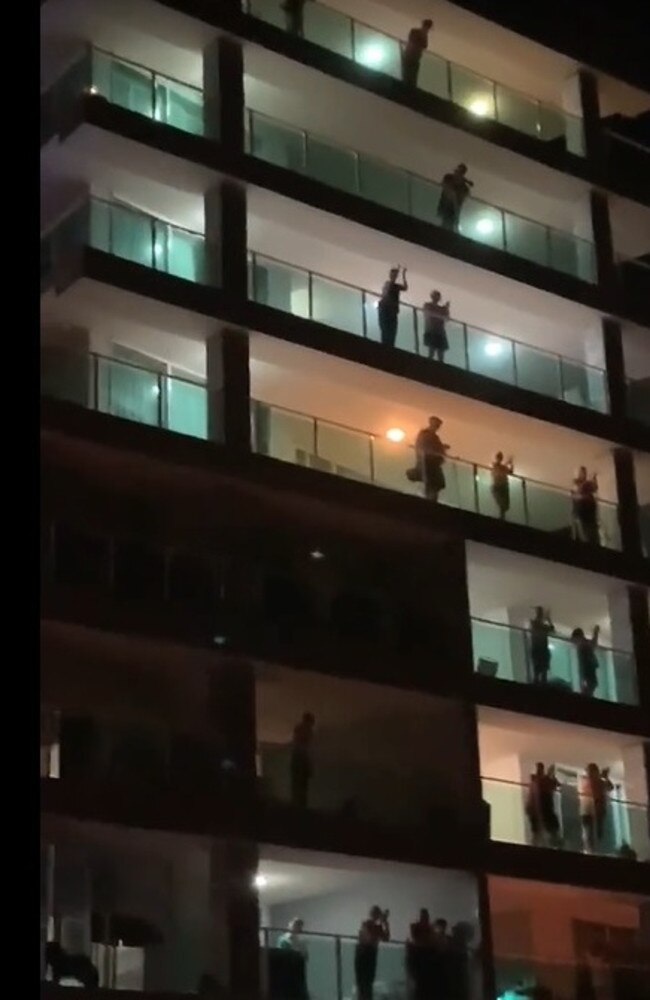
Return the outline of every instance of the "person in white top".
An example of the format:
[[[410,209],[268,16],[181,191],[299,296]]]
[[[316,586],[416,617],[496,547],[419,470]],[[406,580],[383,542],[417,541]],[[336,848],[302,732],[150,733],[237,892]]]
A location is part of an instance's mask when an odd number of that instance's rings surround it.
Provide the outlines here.
[[[594,762],[588,764],[585,771],[578,779],[578,793],[583,834],[583,848],[585,853],[593,854],[603,835],[608,802],[608,793],[613,789],[613,785],[609,778],[609,768],[601,770]]]

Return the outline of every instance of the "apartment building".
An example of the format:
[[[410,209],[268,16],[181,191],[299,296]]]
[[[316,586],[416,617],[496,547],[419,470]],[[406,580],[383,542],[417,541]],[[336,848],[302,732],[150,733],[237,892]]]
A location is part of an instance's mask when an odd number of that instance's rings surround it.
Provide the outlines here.
[[[41,3],[41,438],[42,442],[41,981],[47,999],[77,989],[275,1000],[513,999],[516,995],[639,1000],[650,991],[650,149],[642,144],[650,94],[567,51],[556,51],[448,0],[158,0],[47,0]],[[408,34],[428,17],[434,21],[418,66]],[[460,163],[472,185],[452,203]],[[422,908],[447,927],[417,923]]]

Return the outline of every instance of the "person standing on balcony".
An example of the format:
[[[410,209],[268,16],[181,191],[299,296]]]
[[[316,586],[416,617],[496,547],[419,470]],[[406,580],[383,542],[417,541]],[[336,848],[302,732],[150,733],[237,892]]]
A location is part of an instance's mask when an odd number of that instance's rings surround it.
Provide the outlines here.
[[[445,354],[449,347],[445,326],[445,320],[449,319],[450,309],[450,303],[441,304],[442,297],[440,291],[435,290],[430,293],[430,301],[423,304],[424,326],[424,343],[428,349],[429,360],[435,358],[438,362],[443,363]]]
[[[534,617],[529,621],[530,639],[530,653],[533,672],[533,683],[543,684],[547,682],[551,661],[551,652],[549,646],[549,636],[555,632],[549,610],[545,611],[542,606],[536,606]]]
[[[442,182],[442,189],[438,205],[438,217],[443,228],[454,232],[458,231],[462,207],[474,183],[467,178],[467,164],[461,163],[451,172],[444,175]]]
[[[440,492],[445,489],[446,483],[443,467],[449,446],[441,441],[438,432],[442,425],[442,419],[432,415],[429,420],[429,425],[419,431],[415,442],[416,466],[419,471],[420,478],[424,485],[424,494],[426,499],[436,503]]]
[[[600,544],[600,538],[598,522],[598,505],[597,501],[598,485],[597,475],[595,472],[589,477],[586,466],[580,466],[573,481],[571,495],[572,499],[573,531],[574,540],[597,546]]]
[[[304,37],[304,10],[307,0],[285,0],[282,4],[282,9],[285,13],[286,25],[286,32],[300,37]]]
[[[540,811],[542,825],[550,846],[557,847],[561,846],[560,823],[555,807],[555,794],[561,786],[555,775],[555,765],[549,765],[546,773],[542,778],[540,788]]]
[[[311,712],[306,712],[299,723],[294,727],[291,749],[290,775],[291,781],[291,804],[305,810],[308,806],[309,783],[312,775],[312,752],[315,717]]]
[[[395,344],[397,333],[398,319],[400,303],[400,293],[408,290],[408,285],[406,277],[406,268],[401,267],[402,281],[398,281],[400,267],[390,268],[388,280],[384,283],[381,296],[378,303],[378,320],[381,338],[381,343],[392,348]]]
[[[592,854],[596,849],[603,835],[608,803],[608,794],[614,787],[609,778],[609,768],[601,769],[593,762],[588,764],[584,773],[578,778],[578,794],[583,835],[583,848],[585,853]]]
[[[591,639],[587,638],[582,628],[575,628],[571,635],[571,639],[576,649],[580,682],[581,693],[589,697],[593,697],[598,685],[597,673],[599,668],[599,664],[596,652],[599,636],[599,628],[597,624],[593,630]]]
[[[304,921],[300,918],[293,918],[289,923],[287,931],[281,936],[278,942],[278,948],[285,950],[290,950],[296,952],[301,955],[305,963],[308,961],[308,948],[306,943],[302,936],[304,928]]]
[[[491,491],[498,510],[500,519],[504,521],[510,506],[510,493],[509,476],[513,474],[514,468],[514,462],[512,456],[505,462],[503,453],[499,451],[496,455],[491,467],[491,472],[492,480]]]
[[[390,941],[389,910],[382,911],[380,907],[376,905],[370,909],[368,918],[362,922],[359,932],[354,961],[357,996],[358,1000],[373,1000],[373,990],[377,966],[379,943]]]
[[[546,779],[545,765],[541,762],[537,762],[535,771],[529,777],[529,783],[525,806],[525,811],[530,825],[532,846],[539,846],[543,829],[542,816],[543,785]]]
[[[428,49],[429,32],[433,27],[433,21],[429,19],[424,19],[419,27],[415,27],[410,30],[407,40],[402,50],[402,80],[409,87],[417,87],[420,65],[423,53]]]

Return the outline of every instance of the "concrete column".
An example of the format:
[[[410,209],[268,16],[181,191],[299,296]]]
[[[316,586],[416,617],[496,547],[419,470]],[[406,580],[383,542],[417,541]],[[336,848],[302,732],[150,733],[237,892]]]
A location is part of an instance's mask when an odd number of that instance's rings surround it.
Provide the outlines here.
[[[640,586],[628,585],[627,594],[632,645],[637,667],[637,682],[640,704],[645,714],[646,718],[650,718],[650,615],[648,590]],[[647,763],[650,768],[650,755],[647,755]]]
[[[635,654],[633,635],[631,594],[628,588],[622,586],[618,589],[609,592],[607,596],[611,635],[611,644],[614,650]],[[615,697],[623,703],[635,704],[637,691],[637,669],[633,661],[631,670],[629,656],[617,656],[615,652],[613,666],[614,676],[610,678],[610,684],[613,684]]]
[[[41,394],[88,407],[94,404],[94,382],[89,355],[91,344],[89,330],[71,325],[51,324],[41,328],[40,372],[41,376]]]
[[[618,517],[623,551],[629,555],[641,557],[641,538],[637,492],[636,488],[633,453],[627,449],[622,447],[614,447],[612,451],[614,463],[618,503]]]
[[[224,296],[235,303],[240,303],[247,299],[248,280],[247,271],[247,205],[245,188],[228,179],[206,192],[204,200],[205,231],[208,280],[223,289]]]
[[[238,661],[224,664],[212,673],[209,680],[208,709],[208,724],[214,729],[216,738],[223,748],[223,756],[233,763],[239,776],[254,782],[255,776],[256,734],[255,679],[253,664]]]
[[[259,861],[258,844],[242,841],[214,842],[211,852],[210,894],[214,929],[217,935],[218,944],[217,951],[221,952],[225,944],[225,961],[227,965],[223,981],[230,995],[240,1000],[259,1000],[260,980],[259,941],[259,912],[257,894],[254,883]],[[222,973],[215,972],[218,978],[222,980]]]
[[[614,250],[608,199],[604,192],[593,189],[590,193],[590,205],[592,230],[595,249],[598,283],[607,294],[613,295],[616,287],[616,272],[614,258]]]
[[[603,318],[602,323],[605,357],[607,385],[611,415],[617,419],[623,419],[626,414],[626,396],[625,367],[621,323],[610,318]]]
[[[208,439],[237,451],[250,452],[250,364],[248,335],[244,331],[224,327],[211,334],[206,343],[206,368],[208,395]]]
[[[232,154],[244,154],[244,66],[242,45],[238,40],[225,36],[213,40],[204,50],[203,58],[204,127],[206,136],[216,139]]]
[[[488,876],[482,871],[477,877],[479,919],[481,931],[481,948],[480,952],[482,980],[482,997],[486,1000],[492,1000],[497,995],[496,984],[495,957],[493,951],[494,946],[493,942]]]

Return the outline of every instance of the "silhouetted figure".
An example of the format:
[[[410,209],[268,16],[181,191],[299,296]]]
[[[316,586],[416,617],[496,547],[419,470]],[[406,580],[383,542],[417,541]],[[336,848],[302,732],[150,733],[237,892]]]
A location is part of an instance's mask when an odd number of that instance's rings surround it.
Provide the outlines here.
[[[575,540],[596,546],[600,545],[600,537],[598,521],[598,506],[597,499],[598,487],[597,474],[588,475],[586,467],[581,465],[573,481],[571,494],[572,502],[573,535]]]
[[[443,305],[441,301],[442,297],[440,291],[434,290],[430,296],[430,301],[423,304],[424,326],[424,343],[428,349],[429,360],[434,358],[440,362],[444,362],[444,356],[449,347],[445,325],[445,321],[449,318],[450,308],[449,300]]]
[[[617,856],[626,860],[637,861],[638,857],[637,853],[627,841],[623,841],[617,851]]]
[[[378,320],[381,338],[381,343],[387,346],[394,347],[396,341],[401,292],[409,290],[406,278],[406,268],[401,268],[402,278],[401,284],[398,280],[400,268],[390,268],[388,280],[384,283],[378,305]]]
[[[541,823],[550,845],[554,847],[559,847],[561,842],[560,833],[560,823],[555,806],[555,794],[561,787],[555,775],[555,765],[549,765],[546,774],[542,776],[540,783],[539,799]]]
[[[583,774],[578,777],[578,794],[583,835],[583,848],[585,853],[593,854],[602,838],[608,806],[608,794],[614,787],[609,778],[609,768],[601,769],[593,762],[588,764]]]
[[[536,606],[534,617],[529,621],[530,637],[530,652],[533,674],[533,683],[543,684],[547,682],[551,661],[551,651],[549,647],[549,636],[554,633],[555,629],[550,616],[550,610],[545,612],[542,606]]]
[[[408,86],[415,88],[417,84],[422,55],[427,50],[429,33],[433,26],[433,21],[429,19],[424,19],[420,26],[411,29],[402,51],[402,80]]]
[[[537,762],[535,772],[530,774],[525,809],[530,827],[532,844],[537,847],[541,842],[543,829],[542,816],[542,806],[543,784],[546,778],[545,765],[541,762]]]
[[[571,639],[576,649],[581,693],[592,698],[598,686],[597,672],[599,667],[596,651],[599,635],[599,628],[597,624],[593,630],[591,639],[587,638],[582,628],[575,628],[571,635]]]
[[[45,956],[46,960],[46,969],[50,968],[52,975],[52,980],[56,985],[63,979],[74,979],[88,989],[99,987],[99,972],[88,956],[81,954],[73,954],[66,952],[58,942],[51,941],[46,944]]]
[[[225,1000],[226,993],[220,981],[212,974],[205,973],[201,975],[198,985],[197,994],[199,1000]]]
[[[286,29],[289,33],[302,37],[304,33],[304,10],[307,0],[285,0],[282,4],[282,9],[285,13]]]
[[[444,1000],[452,995],[454,966],[451,937],[448,932],[448,921],[442,918],[438,918],[434,921],[431,938],[432,966],[431,976],[434,989],[434,997]]]
[[[496,455],[491,467],[491,475],[492,479],[491,492],[495,501],[499,514],[499,518],[504,520],[510,507],[510,491],[509,476],[514,472],[514,465],[512,456],[505,462],[503,453],[499,451]]]
[[[443,228],[454,231],[458,230],[462,206],[473,184],[467,177],[467,166],[461,162],[451,173],[445,174],[442,181],[442,189],[438,205],[438,217]]]
[[[375,905],[371,908],[368,918],[362,922],[359,932],[354,961],[356,985],[358,1000],[373,1000],[373,989],[376,973],[379,943],[390,941],[390,930],[388,920],[389,910],[382,911],[380,907]]]
[[[308,959],[308,950],[307,945],[302,937],[302,933],[304,929],[304,921],[300,918],[293,918],[288,925],[288,929],[280,938],[278,942],[278,948],[291,950],[300,954],[306,963]]]
[[[420,912],[418,921],[410,925],[410,935],[406,951],[406,965],[413,989],[413,1000],[431,1000],[433,992],[433,928],[428,910],[424,907]]]
[[[315,718],[312,713],[306,711],[301,721],[294,727],[291,749],[291,801],[294,806],[304,809],[308,807],[308,798],[309,784],[312,774],[312,749]]]
[[[424,488],[424,495],[426,499],[437,502],[439,494],[445,487],[446,483],[443,468],[446,453],[449,446],[443,443],[438,435],[438,431],[442,425],[442,420],[435,416],[430,416],[428,427],[421,429],[418,433],[415,444],[416,462]]]

